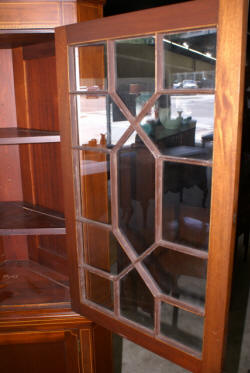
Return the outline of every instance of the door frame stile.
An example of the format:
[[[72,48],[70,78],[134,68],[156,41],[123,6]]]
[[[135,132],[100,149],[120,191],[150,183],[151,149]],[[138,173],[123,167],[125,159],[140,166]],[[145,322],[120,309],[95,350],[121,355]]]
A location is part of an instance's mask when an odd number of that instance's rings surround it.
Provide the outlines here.
[[[218,32],[217,55],[215,117],[212,193],[210,227],[210,237],[207,284],[203,356],[202,367],[202,373],[222,373],[223,356],[226,340],[226,329],[230,299],[236,227],[240,162],[244,93],[244,78],[246,55],[248,0],[230,0],[230,4],[225,0],[219,0]]]

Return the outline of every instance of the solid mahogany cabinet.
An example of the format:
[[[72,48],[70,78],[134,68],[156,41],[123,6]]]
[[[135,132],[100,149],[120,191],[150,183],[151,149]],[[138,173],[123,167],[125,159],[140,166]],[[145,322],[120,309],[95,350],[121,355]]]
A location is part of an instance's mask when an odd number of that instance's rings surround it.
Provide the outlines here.
[[[71,310],[71,301],[69,285],[69,269],[66,246],[66,235],[61,171],[60,136],[58,118],[58,108],[54,38],[54,27],[65,24],[102,16],[102,1],[38,1],[19,2],[8,1],[0,3],[0,78],[1,82],[0,103],[0,158],[1,162],[0,177],[0,350],[1,372],[52,372],[84,372],[89,373],[101,371],[98,362],[102,360],[109,369],[110,357],[105,349],[100,350],[98,346],[109,346],[111,342],[110,334],[85,318],[78,315]],[[96,340],[103,342],[97,344]]]

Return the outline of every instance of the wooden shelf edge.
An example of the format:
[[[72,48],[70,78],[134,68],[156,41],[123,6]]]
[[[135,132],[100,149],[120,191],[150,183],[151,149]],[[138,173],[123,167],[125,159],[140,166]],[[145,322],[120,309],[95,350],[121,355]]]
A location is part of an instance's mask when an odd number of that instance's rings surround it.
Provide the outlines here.
[[[65,235],[66,233],[66,229],[64,228],[36,228],[18,229],[12,228],[14,229],[0,229],[0,236],[21,235]]]
[[[54,132],[35,130],[30,129],[18,128],[12,127],[14,128],[0,128],[0,145],[16,145],[20,144],[41,143],[51,143],[60,142],[60,136],[59,132]]]
[[[61,235],[67,234],[66,233],[65,223],[63,214],[38,206],[31,205],[24,202],[14,201],[9,202],[0,202],[0,235],[6,236],[9,235]]]

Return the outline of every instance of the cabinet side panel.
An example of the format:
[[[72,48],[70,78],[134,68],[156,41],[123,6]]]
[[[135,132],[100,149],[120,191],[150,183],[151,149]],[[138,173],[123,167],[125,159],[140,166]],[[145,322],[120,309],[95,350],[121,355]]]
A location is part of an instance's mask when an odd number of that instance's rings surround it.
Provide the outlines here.
[[[29,46],[28,50],[20,48],[14,50],[16,91],[18,91],[17,100],[17,114],[21,127],[51,131],[58,131],[58,116],[55,61],[54,53],[54,49],[50,48],[51,55],[48,56],[48,50],[44,56],[38,51],[43,50],[43,45],[35,46]],[[63,212],[63,196],[61,178],[61,167],[60,144],[50,143],[48,144],[40,144],[24,145],[20,146],[20,155],[22,163],[22,177],[24,201],[35,204],[58,211]],[[37,236],[35,237],[28,237],[29,247],[29,258],[63,274],[68,274],[65,241],[64,237],[54,236]],[[28,52],[29,58],[26,59]]]
[[[59,130],[56,82],[55,57],[51,56],[49,57],[33,59],[26,62],[27,81],[29,105],[29,117],[31,128],[40,129],[44,129],[52,131]],[[33,166],[33,187],[35,203],[53,210],[63,212],[63,193],[62,186],[60,144],[34,144],[30,156]],[[36,246],[37,256],[37,260],[39,263],[49,267],[63,274],[67,274],[66,250],[64,237],[41,237],[38,238],[38,246]],[[30,252],[31,258],[34,248],[31,248]]]
[[[22,200],[22,189],[20,167],[20,162],[18,146],[0,146],[0,153],[1,164],[0,171],[0,201]],[[15,105],[14,84],[12,58],[12,54],[11,50],[6,50],[2,49],[0,52],[0,79],[1,83],[0,98],[0,128],[11,127],[16,127],[17,123]],[[9,260],[18,258],[21,260],[27,259],[27,246],[25,237],[2,237],[2,248],[0,251],[0,258]]]

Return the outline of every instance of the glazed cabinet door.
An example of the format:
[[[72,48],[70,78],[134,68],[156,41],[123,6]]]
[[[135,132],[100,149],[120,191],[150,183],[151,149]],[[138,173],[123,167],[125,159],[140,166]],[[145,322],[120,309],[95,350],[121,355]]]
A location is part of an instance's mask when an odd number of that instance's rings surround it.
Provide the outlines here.
[[[228,8],[226,0],[210,1],[197,0],[63,27],[56,30],[56,50],[60,121],[61,125],[65,204],[69,250],[71,257],[71,294],[75,310],[111,330],[180,365],[190,372],[221,373],[231,279],[237,202],[243,95],[247,2],[232,0]]]

